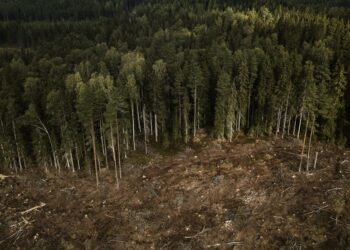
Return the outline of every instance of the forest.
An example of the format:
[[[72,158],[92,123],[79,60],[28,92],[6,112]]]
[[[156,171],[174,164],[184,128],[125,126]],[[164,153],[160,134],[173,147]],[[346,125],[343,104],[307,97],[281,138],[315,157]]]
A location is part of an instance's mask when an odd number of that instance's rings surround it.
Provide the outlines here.
[[[266,1],[264,5],[260,3],[236,1],[55,1],[1,1],[0,44],[0,116],[1,120],[0,147],[1,169],[18,172],[33,168],[77,171],[86,170],[95,173],[97,184],[99,169],[113,167],[117,181],[122,175],[121,166],[131,151],[139,150],[147,154],[149,145],[156,145],[165,149],[188,143],[196,136],[198,130],[205,129],[211,137],[231,141],[236,134],[245,134],[250,136],[295,137],[304,141],[305,152],[314,140],[343,146],[350,141],[350,88],[347,83],[350,66],[350,31],[348,1],[297,1],[294,8],[281,1]]]
[[[350,243],[350,0],[42,0],[0,0],[0,249],[243,249],[349,249]]]

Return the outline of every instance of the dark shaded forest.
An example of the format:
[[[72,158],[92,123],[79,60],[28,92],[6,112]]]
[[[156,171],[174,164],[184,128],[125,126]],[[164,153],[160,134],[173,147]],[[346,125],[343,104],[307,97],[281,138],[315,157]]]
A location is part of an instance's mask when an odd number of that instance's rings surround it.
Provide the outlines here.
[[[42,0],[2,0],[0,3],[0,18],[5,21],[14,20],[30,21],[39,20],[80,20],[95,19],[101,17],[114,17],[119,15],[126,11],[131,11],[134,7],[139,5],[166,4],[174,4],[173,1],[165,0],[76,0],[72,1],[64,0],[53,0],[49,2]],[[175,3],[184,6],[194,6],[199,5],[206,10],[213,8],[218,8],[222,9],[229,6],[235,6],[241,8],[258,8],[262,6],[276,7],[280,6],[304,8],[312,7],[322,11],[328,8],[325,12],[328,14],[334,13],[335,16],[344,16],[349,17],[347,11],[343,8],[348,8],[350,4],[349,0],[264,0],[260,1],[256,0],[211,0],[199,1],[195,0],[189,1],[180,0]]]
[[[199,129],[206,129],[213,138],[231,140],[238,133],[252,136],[295,137],[310,145],[315,140],[342,145],[350,141],[350,89],[347,83],[350,66],[350,34],[348,1],[287,1],[247,1],[90,1],[43,1],[23,0],[0,2],[0,141],[0,154],[1,168],[17,172],[27,168],[66,169],[73,171],[80,169],[95,170],[97,183],[99,169],[103,167],[115,167],[117,182],[121,175],[121,163],[133,150],[142,150],[147,154],[149,144],[167,148],[191,142]]]

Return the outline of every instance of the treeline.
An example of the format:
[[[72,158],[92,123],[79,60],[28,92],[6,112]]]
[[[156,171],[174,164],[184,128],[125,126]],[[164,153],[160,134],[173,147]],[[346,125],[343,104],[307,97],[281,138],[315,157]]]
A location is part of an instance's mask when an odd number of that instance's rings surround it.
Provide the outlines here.
[[[108,17],[114,16],[122,11],[126,11],[130,10],[136,5],[145,2],[142,0],[52,0],[48,1],[42,0],[0,0],[0,19],[5,21],[16,20],[28,21],[41,20],[78,20],[95,19],[101,17],[101,16]]]
[[[49,169],[95,169],[97,181],[100,167],[115,167],[117,182],[122,175],[122,163],[132,150],[142,150],[147,154],[150,143],[166,147],[189,142],[200,128],[205,128],[213,137],[231,140],[235,133],[284,137],[293,136],[311,144],[312,140],[317,139],[344,145],[349,129],[349,92],[346,92],[350,58],[350,34],[349,23],[341,18],[330,18],[326,15],[280,7],[270,10],[265,7],[247,10],[227,8],[223,10],[207,9],[202,5],[184,7],[174,4],[150,4],[139,6],[131,12],[125,12],[118,17],[96,21],[72,22],[41,22],[19,23],[3,22],[0,26],[3,47],[0,51],[0,148],[0,167],[17,171],[37,166]],[[6,25],[16,28],[11,39],[11,28],[5,29]]]
[[[281,6],[303,8],[310,6],[317,7],[322,10],[326,8],[335,7],[337,12],[346,12],[346,9],[340,9],[350,7],[350,0],[206,0],[202,1],[194,0],[180,0],[176,1],[164,0],[52,0],[48,1],[42,0],[0,0],[0,20],[7,21],[14,21],[61,20],[82,20],[95,19],[101,17],[111,17],[120,15],[125,11],[130,11],[136,6],[154,4],[179,4],[182,6],[202,6],[206,9],[219,8],[225,8],[229,6],[239,6],[247,8],[266,6],[273,7]]]

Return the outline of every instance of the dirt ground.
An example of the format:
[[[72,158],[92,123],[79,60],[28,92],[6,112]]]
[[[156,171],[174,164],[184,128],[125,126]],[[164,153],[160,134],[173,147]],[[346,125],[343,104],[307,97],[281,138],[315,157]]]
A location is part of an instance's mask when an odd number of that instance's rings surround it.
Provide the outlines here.
[[[171,154],[152,153],[148,160],[138,164],[136,160],[127,162],[124,166],[121,187],[117,192],[112,171],[101,172],[101,185],[97,190],[93,176],[82,176],[65,173],[38,174],[30,173],[20,176],[0,177],[0,249],[267,249],[350,249],[350,162],[350,152],[336,147],[319,144],[314,145],[310,170],[306,173],[304,164],[302,173],[298,173],[301,144],[295,140],[236,139],[233,143],[214,141],[205,138],[190,146]],[[317,168],[313,168],[314,151],[319,151]]]

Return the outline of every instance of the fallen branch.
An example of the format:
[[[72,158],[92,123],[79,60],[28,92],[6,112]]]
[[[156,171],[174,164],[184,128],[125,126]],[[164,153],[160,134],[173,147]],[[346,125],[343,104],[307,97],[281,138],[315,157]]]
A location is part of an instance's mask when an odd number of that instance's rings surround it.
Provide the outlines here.
[[[295,156],[300,157],[300,156],[303,157],[307,157],[307,155],[305,154],[303,155],[299,154],[286,151],[280,151],[278,152],[283,153]]]
[[[320,207],[319,208],[307,213],[305,213],[305,215],[314,214],[312,213],[317,213],[330,206],[328,205],[324,205],[326,206]]]
[[[15,239],[14,240],[13,244],[15,244],[17,240],[21,238],[26,230],[27,230],[31,223],[32,224],[34,221],[35,220],[31,221],[26,220],[22,215],[22,221],[17,222],[19,223],[15,223],[11,225],[10,226],[11,230],[14,230],[14,233],[8,237],[5,241],[11,239]],[[0,241],[0,243],[1,245],[4,241]]]
[[[30,209],[26,210],[22,212],[21,211],[21,215],[23,215],[32,211],[43,207],[47,205],[45,203],[41,203],[41,204]]]
[[[241,242],[235,241],[231,241],[233,242],[221,243],[217,243],[212,245],[208,245],[205,247],[209,248],[214,247],[219,247],[225,245],[229,246],[236,245],[243,245],[243,243]]]
[[[8,176],[0,174],[0,180],[3,180],[11,176]]]
[[[342,190],[342,188],[334,188],[327,190],[326,193],[333,191]]]
[[[129,243],[127,241],[117,240],[109,240],[109,242],[114,242],[125,243]]]
[[[22,218],[25,224],[29,224],[31,223],[22,216]]]
[[[198,233],[192,236],[185,236],[185,239],[188,239],[195,238],[200,235],[209,230],[210,229],[205,229],[205,227],[203,227],[202,231],[201,231]]]
[[[117,218],[110,215],[106,214],[104,215],[109,218],[115,219]]]

